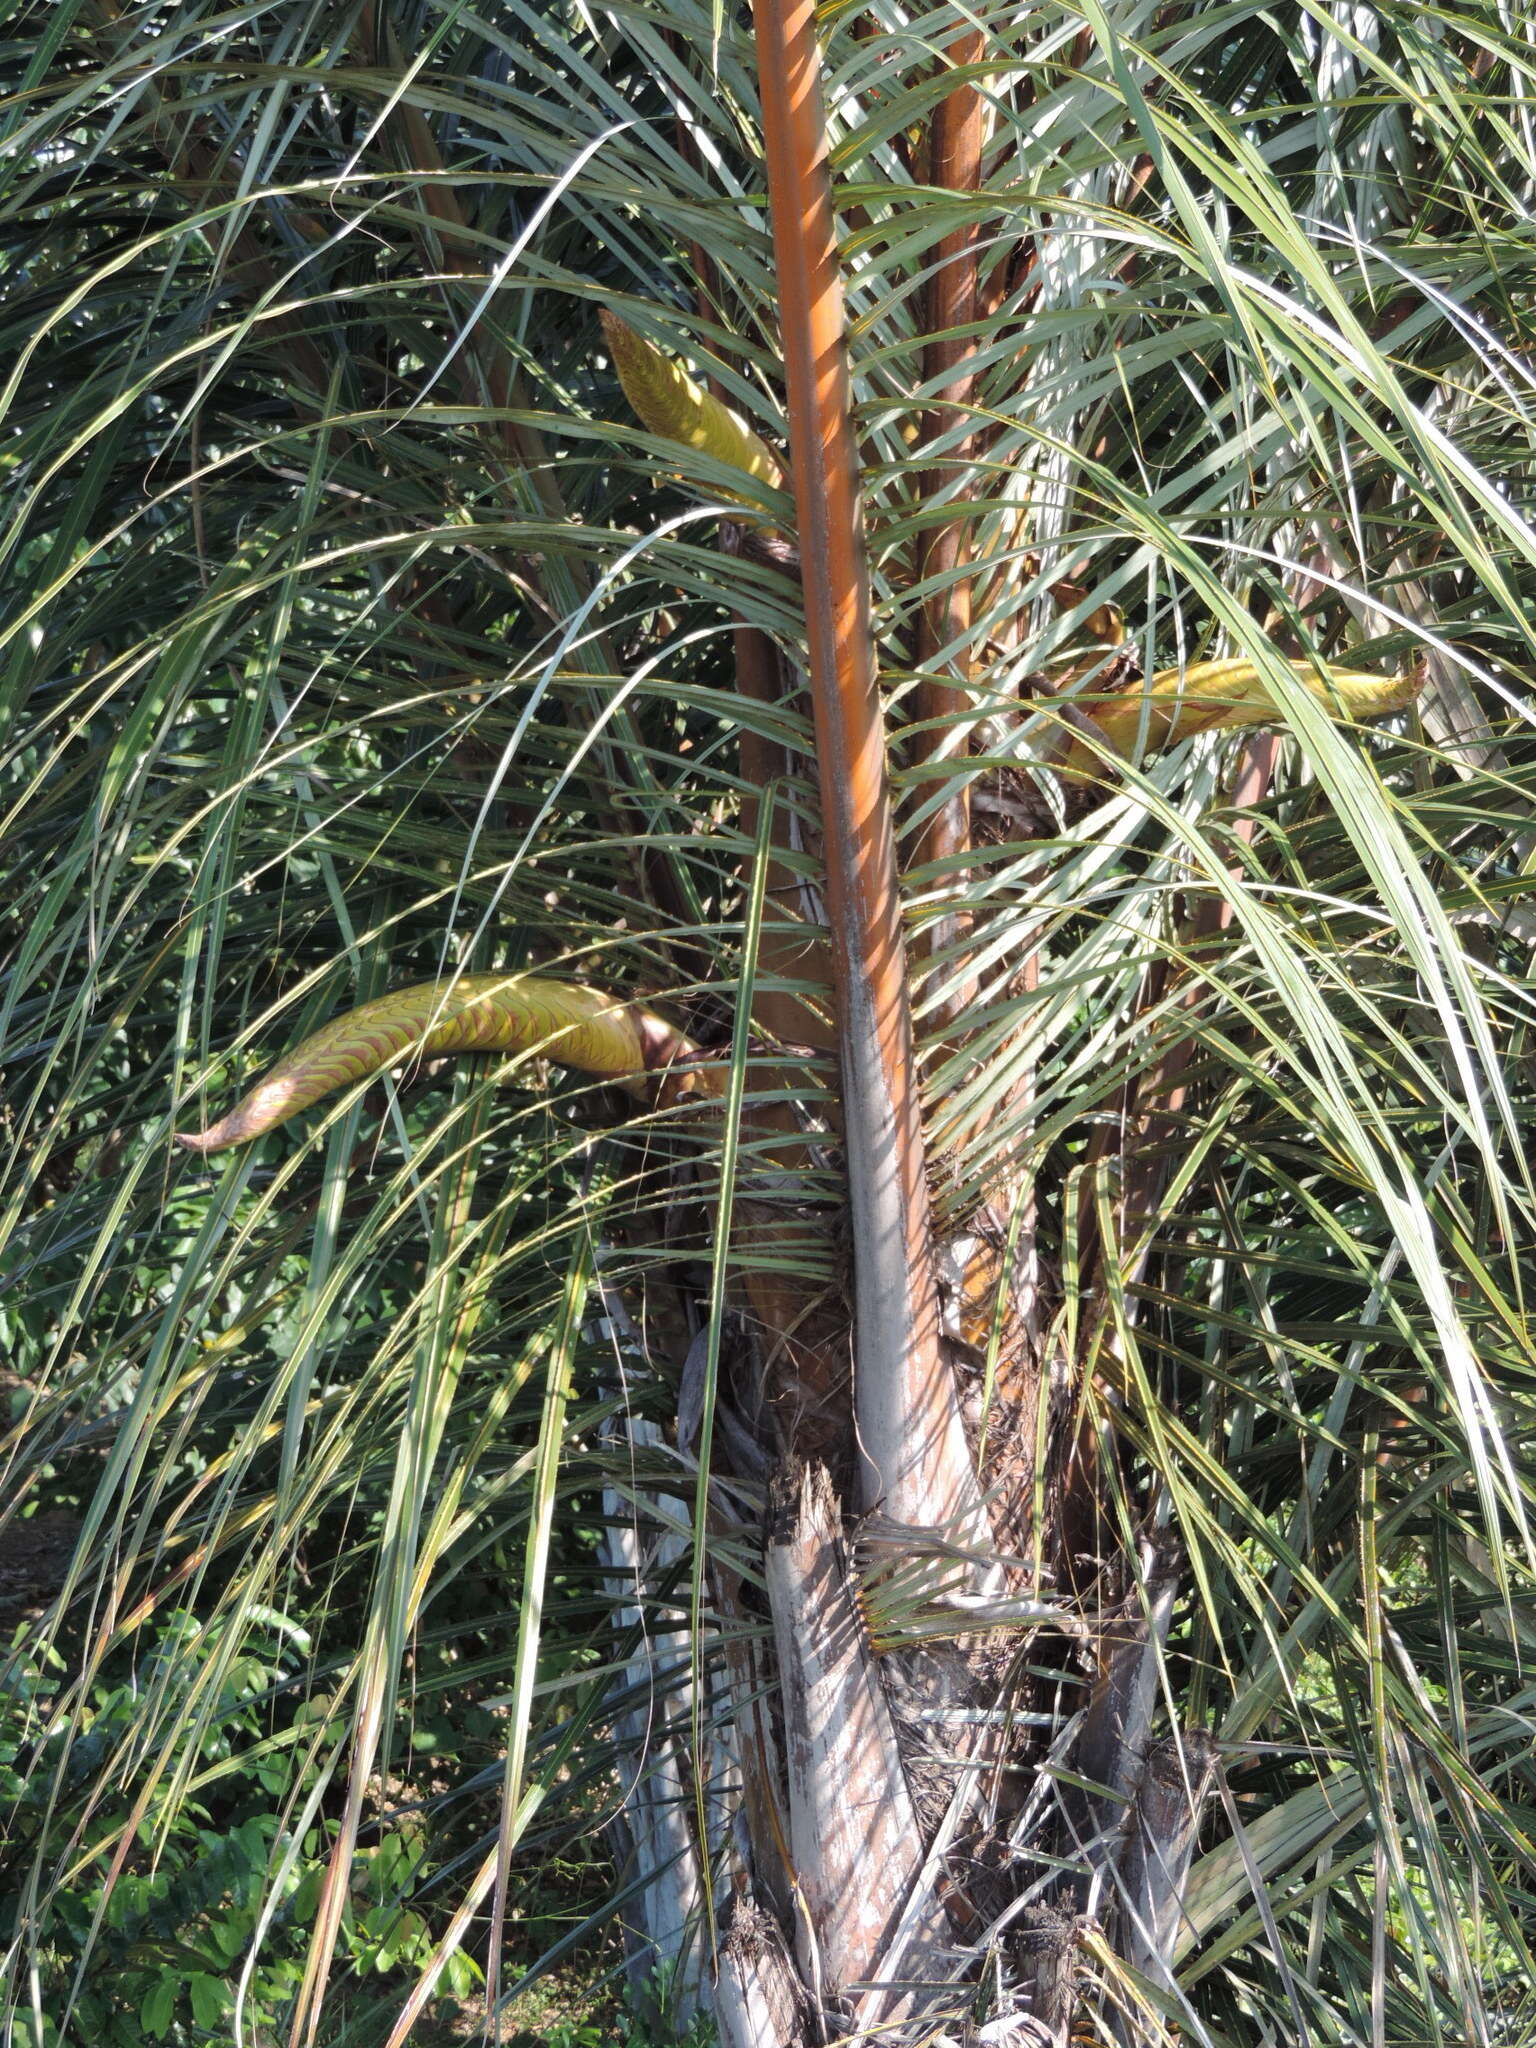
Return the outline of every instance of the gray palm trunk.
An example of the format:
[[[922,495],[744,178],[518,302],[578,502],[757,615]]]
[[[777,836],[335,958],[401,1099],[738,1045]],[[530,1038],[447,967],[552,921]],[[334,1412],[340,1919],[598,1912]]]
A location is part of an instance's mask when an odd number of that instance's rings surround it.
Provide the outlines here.
[[[1083,1998],[1093,1996],[1124,2048],[1153,2048],[1171,2019],[1191,2025],[1173,1970],[1187,1922],[1181,1898],[1216,1754],[1199,1730],[1154,1739],[1161,1653],[1180,1573],[1168,1539],[1145,1541],[1119,1610],[1088,1626],[1002,1554],[980,1573],[973,1552],[938,1531],[901,1530],[879,1513],[852,1518],[820,1463],[781,1463],[765,1486],[723,1485],[718,1496],[746,1574],[718,1572],[693,1674],[704,1705],[683,1685],[681,1635],[656,1633],[667,1611],[675,1628],[689,1488],[633,1490],[609,1496],[606,1562],[615,1579],[615,1627],[629,1646],[612,1732],[621,1803],[622,1880],[633,1979],[659,2020],[681,2037],[702,2007],[730,2048],[796,2048],[826,2041],[1066,2043]],[[1020,1663],[1055,1656],[1063,1659],[1062,1705],[1044,1712],[1021,1704]],[[648,1471],[664,1446],[655,1426],[635,1419],[623,1441]],[[712,1464],[728,1478],[741,1426],[735,1415],[714,1446]],[[908,1640],[894,1646],[883,1623],[898,1598]]]

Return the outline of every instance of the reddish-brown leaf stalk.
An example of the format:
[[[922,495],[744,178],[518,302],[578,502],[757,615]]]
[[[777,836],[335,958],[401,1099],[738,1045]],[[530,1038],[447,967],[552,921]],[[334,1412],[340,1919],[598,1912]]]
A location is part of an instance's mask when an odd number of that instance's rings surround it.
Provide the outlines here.
[[[946,580],[924,601],[917,630],[918,719],[933,726],[918,739],[919,758],[952,762],[969,751],[964,719],[972,707],[970,680],[971,581],[958,573],[964,562],[969,537],[963,504],[956,502],[955,514],[927,532],[921,545],[921,578]],[[977,228],[974,220],[952,230],[939,240],[925,294],[924,386],[943,377],[922,423],[922,440],[929,445],[963,426],[975,379],[968,365],[975,341],[953,331],[973,324],[978,316]],[[980,187],[985,123],[984,100],[973,83],[963,79],[939,104],[933,117],[929,142],[929,181],[960,192]],[[970,843],[970,794],[962,775],[955,774],[951,790],[923,826],[915,853],[925,865],[966,851]],[[969,445],[961,440],[926,473],[924,495],[931,503],[953,486]],[[948,61],[959,68],[980,63],[985,36],[977,29],[967,31],[948,52]],[[958,936],[955,919],[944,919],[929,929],[924,951],[937,952]],[[955,997],[946,1005],[945,1020],[951,1022],[963,1001]]]
[[[855,1270],[855,1395],[866,1501],[883,1499],[891,1516],[908,1524],[952,1522],[972,1509],[976,1494],[953,1379],[942,1357],[883,729],[875,666],[848,360],[812,0],[755,0],[755,28],[779,300],[821,799],[832,960],[837,994]]]

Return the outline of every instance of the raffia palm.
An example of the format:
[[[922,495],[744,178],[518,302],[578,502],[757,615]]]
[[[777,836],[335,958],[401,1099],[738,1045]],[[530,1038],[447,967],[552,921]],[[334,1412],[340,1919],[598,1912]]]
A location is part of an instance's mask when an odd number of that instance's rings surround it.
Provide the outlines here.
[[[161,2038],[430,2041],[433,2020],[523,2026],[541,1969],[618,1958],[653,2039],[1111,2042],[1516,2044],[1531,2031],[1528,1623],[1532,677],[1531,49],[1525,24],[1484,6],[824,9],[814,62],[787,76],[790,16],[697,5],[290,8],[24,8],[3,52],[6,541],[0,755],[5,861],[0,1216],[5,1532],[78,1530],[9,1653],[0,1926],[11,2028],[35,2048],[150,2038],[165,1955],[191,1980]],[[525,1910],[577,1862],[579,1940],[531,1932]],[[783,142],[821,101],[831,212],[813,209],[818,155]],[[830,276],[847,322],[813,329]]]

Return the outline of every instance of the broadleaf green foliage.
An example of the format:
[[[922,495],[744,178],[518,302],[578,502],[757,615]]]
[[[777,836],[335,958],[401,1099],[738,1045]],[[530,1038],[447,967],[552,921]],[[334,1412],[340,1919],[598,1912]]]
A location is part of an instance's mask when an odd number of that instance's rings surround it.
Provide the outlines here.
[[[783,448],[775,301],[746,16],[695,0],[301,9],[22,5],[8,27],[0,207],[4,627],[0,631],[0,1342],[12,1414],[0,1447],[0,1514],[20,1556],[35,1509],[79,1520],[71,1575],[45,1588],[8,1664],[0,1977],[18,2041],[257,2040],[286,2024],[351,1771],[359,1872],[399,1842],[378,1892],[346,1895],[320,2039],[379,2038],[491,1852],[504,1781],[518,1790],[509,1936],[529,1870],[582,1844],[591,1892],[503,1963],[513,2030],[537,1960],[597,1935],[610,1876],[595,1843],[619,1796],[610,1731],[640,1690],[649,1729],[701,1734],[720,1630],[701,1590],[695,1660],[679,1654],[693,1564],[621,1596],[596,1561],[605,1485],[652,1544],[657,1495],[693,1527],[696,1466],[615,1440],[616,1416],[673,1422],[687,1340],[669,1283],[705,1298],[720,1188],[719,1128],[574,1084],[418,1075],[342,1097],[213,1173],[169,1138],[347,1005],[453,967],[536,966],[663,1002],[700,1042],[729,1047],[754,846],[739,824],[741,728],[774,741],[814,884],[813,769],[801,696],[768,706],[736,690],[730,631],[744,617],[797,653],[798,589],[770,559],[716,549],[723,516],[789,529],[787,501],[743,514],[714,469],[636,429],[602,349],[598,310],[629,316]],[[1196,1857],[1179,1981],[1189,2041],[1510,2044],[1531,2036],[1531,1243],[1533,475],[1533,46],[1519,14],[1483,5],[876,5],[824,19],[877,619],[904,842],[964,776],[983,830],[964,862],[905,874],[912,932],[963,912],[918,1011],[967,990],[964,1034],[935,1029],[923,1052],[939,1226],[969,1221],[1005,1157],[1036,1182],[1048,1343],[1077,1366],[1113,1529],[1155,1512],[1181,1533],[1189,1570],[1163,1667],[1168,1715],[1214,1730],[1231,1792]],[[1113,686],[1084,622],[1113,603],[1143,671],[1238,655],[1265,673],[1283,740],[1262,777],[1247,738],[1211,735],[1122,766],[1077,800],[1035,777],[1070,694]],[[910,648],[938,456],[963,486],[975,581],[969,752],[920,758]],[[921,444],[922,285],[943,232],[979,223],[985,304],[964,458]],[[840,1292],[835,1155],[809,1146],[793,1187],[745,1132],[733,1182],[802,1232],[773,1249],[807,1299]],[[979,195],[932,190],[919,142],[958,26],[984,24],[990,137]],[[1388,674],[1429,653],[1422,707],[1369,734],[1339,729],[1293,679],[1291,657]],[[563,1300],[588,1263],[646,1319],[639,1351],[592,1315],[545,1404]],[[488,1958],[473,1913],[442,1986],[465,1995]],[[832,1074],[806,1059],[793,1089],[814,1128]]]
[[[271,2037],[298,1985],[333,1826],[316,1826],[287,1842],[282,1819],[289,1799],[321,1779],[341,1730],[319,1695],[291,1707],[302,1629],[272,1630],[276,1616],[257,1622],[227,1672],[207,1728],[173,1763],[186,1766],[185,1790],[140,1811],[129,1796],[103,1796],[96,1771],[136,1729],[133,1688],[99,1686],[70,1729],[42,1733],[58,1681],[18,1657],[11,1667],[2,1777],[12,1847],[19,1850],[65,1814],[81,1816],[95,1797],[103,1839],[124,1828],[153,1851],[108,1888],[90,1878],[63,1891],[57,1904],[59,1952],[89,1954],[90,1972],[73,2003],[78,2026],[119,2047],[219,2032],[238,2002],[257,2038]],[[425,1877],[426,1832],[418,1816],[404,1816],[376,1835],[357,1856],[343,1931],[344,1951],[359,1972],[385,1973],[419,1967],[432,1952],[428,1923],[404,1902]],[[156,1631],[148,1661],[169,1684],[186,1684],[216,1656],[215,1644],[188,1611],[171,1611]],[[473,1962],[455,1956],[447,1980],[454,1991],[470,1993],[480,1979]],[[49,2000],[43,2011],[43,2039],[67,2039],[62,2001]],[[287,1866],[274,1887],[277,1862]]]

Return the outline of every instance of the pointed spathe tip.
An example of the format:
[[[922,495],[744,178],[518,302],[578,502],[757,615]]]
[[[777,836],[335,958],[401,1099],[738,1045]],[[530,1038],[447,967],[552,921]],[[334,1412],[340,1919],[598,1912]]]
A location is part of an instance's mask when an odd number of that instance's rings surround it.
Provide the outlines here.
[[[219,1149],[223,1141],[220,1137],[217,1126],[212,1130],[202,1133],[179,1132],[173,1134],[173,1140],[176,1145],[189,1151],[200,1154],[206,1154]]]

